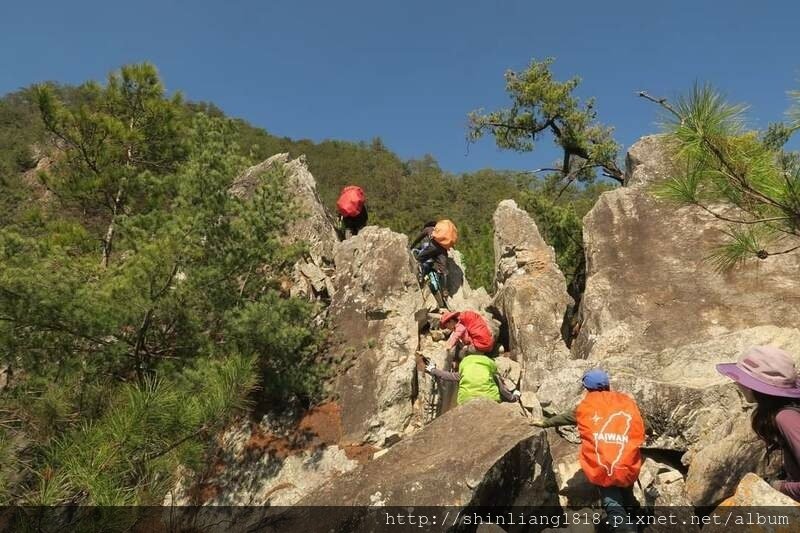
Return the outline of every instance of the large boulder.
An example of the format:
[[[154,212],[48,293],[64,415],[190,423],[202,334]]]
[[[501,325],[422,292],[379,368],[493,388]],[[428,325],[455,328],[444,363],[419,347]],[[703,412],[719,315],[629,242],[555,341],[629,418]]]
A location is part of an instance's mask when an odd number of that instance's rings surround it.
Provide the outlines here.
[[[800,285],[797,274],[800,269],[800,253],[772,256],[765,261],[753,260],[723,275],[706,259],[726,237],[723,233],[729,225],[695,206],[680,207],[655,197],[652,186],[673,175],[668,148],[661,137],[645,137],[632,147],[628,156],[627,187],[604,193],[584,219],[584,242],[587,264],[587,280],[581,306],[581,330],[573,346],[574,353],[581,358],[601,359],[618,355],[632,357],[642,353],[656,352],[690,340],[699,340],[758,325],[800,326]]]
[[[376,506],[397,507],[416,506],[447,507],[453,510],[473,506],[501,506],[514,504],[522,494],[535,499],[522,502],[529,506],[552,504],[553,485],[548,448],[544,432],[528,424],[515,405],[498,403],[479,398],[450,411],[390,449],[382,456],[332,480],[298,502],[299,506]]]
[[[522,366],[522,389],[535,391],[546,372],[559,366],[570,357],[562,336],[562,327],[565,315],[574,302],[566,291],[565,278],[556,263],[554,250],[542,238],[535,223],[528,213],[519,208],[513,200],[503,200],[494,213],[495,293],[493,306],[506,321],[510,349]]]
[[[797,531],[797,525],[800,520],[800,503],[777,491],[757,475],[750,473],[744,476],[736,489],[735,494],[720,504],[711,514],[706,517],[707,525],[701,530],[705,533],[719,533],[731,531],[761,533],[788,533]]]
[[[338,397],[341,406],[344,438],[346,442],[369,442],[382,446],[398,438],[410,421],[412,413],[412,387],[419,328],[427,315],[415,273],[415,266],[407,248],[407,237],[384,228],[369,226],[357,235],[337,245],[334,258],[336,270],[334,279],[335,293],[329,308],[330,342],[328,353],[339,373],[334,382],[332,392]]]
[[[646,421],[647,447],[686,453],[683,461],[688,467],[686,491],[694,505],[712,505],[731,494],[742,475],[749,471],[763,471],[763,446],[748,430],[748,408],[743,402],[734,384],[716,372],[716,363],[734,361],[743,350],[754,345],[774,345],[800,357],[800,329],[761,326],[713,338],[705,342],[689,344],[631,358],[619,356],[606,358],[600,362],[587,360],[571,360],[547,377],[538,391],[539,401],[552,412],[572,409],[583,395],[580,378],[587,368],[599,365],[610,373],[612,388],[633,394]]]

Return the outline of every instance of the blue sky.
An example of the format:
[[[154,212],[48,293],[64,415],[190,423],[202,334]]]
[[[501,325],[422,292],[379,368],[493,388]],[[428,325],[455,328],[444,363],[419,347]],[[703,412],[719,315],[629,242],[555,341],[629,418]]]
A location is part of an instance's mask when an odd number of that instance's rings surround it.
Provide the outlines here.
[[[378,136],[404,159],[431,153],[447,171],[462,172],[486,167],[528,169],[548,165],[556,155],[548,139],[529,155],[500,152],[490,140],[465,147],[466,113],[476,108],[492,109],[506,104],[503,75],[506,69],[523,69],[532,58],[556,57],[554,71],[561,80],[576,74],[583,79],[579,95],[596,97],[601,121],[616,127],[616,139],[626,147],[642,135],[658,131],[656,107],[634,96],[640,88],[670,98],[688,89],[696,80],[712,82],[733,100],[750,103],[750,123],[758,128],[781,118],[788,105],[786,91],[800,88],[800,41],[797,37],[800,3],[787,1],[604,1],[440,0],[366,1],[240,0],[216,1],[141,0],[137,2],[89,1],[6,2],[0,22],[0,95],[45,79],[77,84],[87,79],[102,79],[121,64],[146,60],[156,63],[169,89],[183,91],[189,99],[212,101],[233,116],[241,117],[276,134],[295,138],[365,140]]]

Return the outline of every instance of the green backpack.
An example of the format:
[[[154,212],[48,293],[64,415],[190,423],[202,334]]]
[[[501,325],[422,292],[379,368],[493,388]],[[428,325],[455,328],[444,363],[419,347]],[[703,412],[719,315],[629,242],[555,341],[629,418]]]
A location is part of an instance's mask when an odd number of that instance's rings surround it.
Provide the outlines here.
[[[464,357],[459,366],[460,379],[457,398],[457,403],[460,405],[474,398],[487,398],[500,402],[500,392],[495,379],[497,368],[494,360],[484,355],[473,354]]]

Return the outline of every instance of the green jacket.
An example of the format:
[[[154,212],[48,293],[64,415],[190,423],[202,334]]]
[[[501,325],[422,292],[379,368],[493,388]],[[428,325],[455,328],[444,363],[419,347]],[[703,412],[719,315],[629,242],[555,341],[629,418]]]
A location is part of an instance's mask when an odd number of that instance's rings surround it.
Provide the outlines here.
[[[459,373],[461,377],[459,384],[457,399],[457,403],[460,405],[474,398],[483,397],[491,399],[500,402],[500,392],[495,377],[497,373],[497,368],[494,360],[484,355],[475,355],[467,355],[459,364]]]
[[[472,399],[480,397],[490,398],[496,401],[514,402],[518,400],[513,394],[513,390],[509,390],[504,384],[499,374],[494,360],[482,354],[473,354],[465,357],[460,363],[458,373],[434,368],[429,373],[434,377],[440,380],[460,383],[456,402],[460,405]]]

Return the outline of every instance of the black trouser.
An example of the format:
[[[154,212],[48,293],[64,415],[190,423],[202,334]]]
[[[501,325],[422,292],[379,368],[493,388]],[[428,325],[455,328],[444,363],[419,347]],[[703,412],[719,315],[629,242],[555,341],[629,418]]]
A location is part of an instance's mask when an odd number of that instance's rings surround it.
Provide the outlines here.
[[[449,293],[447,282],[447,250],[431,239],[422,244],[419,248],[420,252],[416,256],[417,260],[423,267],[423,273],[430,271],[426,265],[431,264],[434,269],[441,275],[444,292]]]
[[[354,217],[341,217],[342,229],[342,233],[345,234],[345,230],[348,230],[354,236],[367,225],[368,218],[368,214],[366,206],[364,206],[359,214]]]

